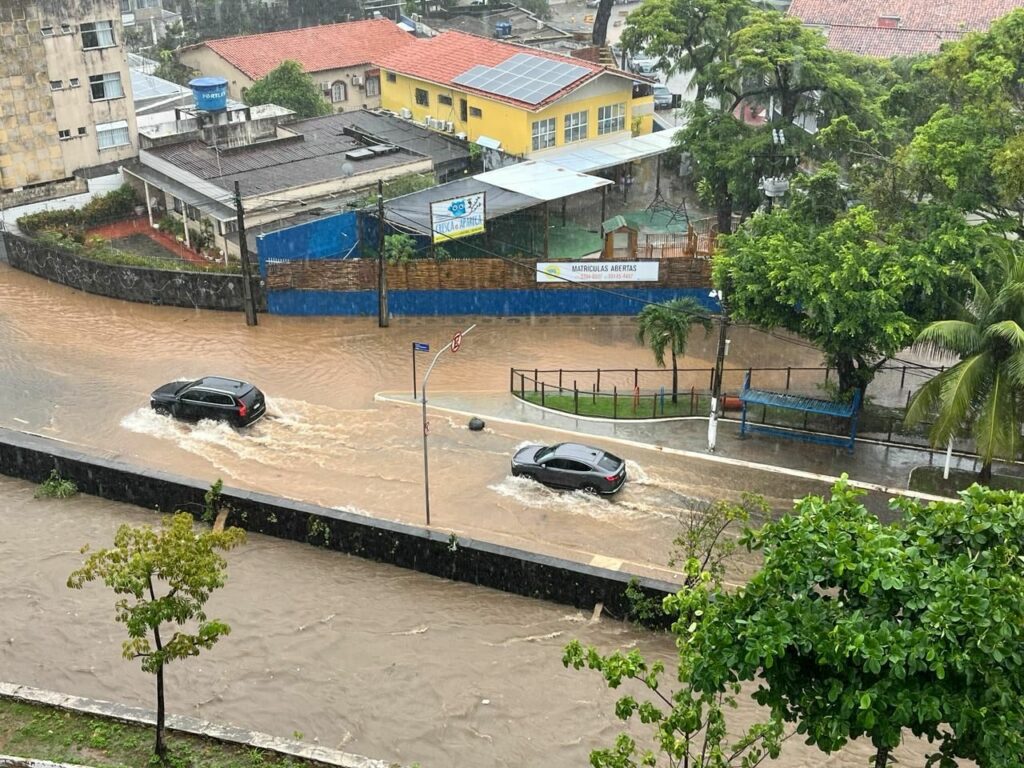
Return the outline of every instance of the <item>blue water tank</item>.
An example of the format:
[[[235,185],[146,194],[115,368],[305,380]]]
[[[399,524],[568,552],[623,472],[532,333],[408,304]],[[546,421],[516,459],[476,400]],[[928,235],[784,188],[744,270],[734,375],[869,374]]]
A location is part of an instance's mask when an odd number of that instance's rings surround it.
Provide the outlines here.
[[[189,85],[193,93],[196,109],[211,112],[225,111],[227,106],[227,92],[228,80],[222,77],[211,76],[195,78],[190,81]]]

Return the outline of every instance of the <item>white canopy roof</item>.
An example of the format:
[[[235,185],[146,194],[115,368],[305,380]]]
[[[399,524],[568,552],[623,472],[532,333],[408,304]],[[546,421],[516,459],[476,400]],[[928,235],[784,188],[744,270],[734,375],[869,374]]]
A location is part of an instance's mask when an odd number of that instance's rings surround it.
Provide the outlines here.
[[[476,175],[476,180],[504,189],[546,201],[554,200],[611,185],[612,181],[583,173],[546,161],[529,160],[524,162]]]
[[[583,145],[572,145],[547,152],[540,156],[539,161],[554,164],[583,173],[588,173],[660,154],[666,151],[672,146],[676,133],[681,128],[675,128],[629,138],[622,138],[599,144],[589,142]]]

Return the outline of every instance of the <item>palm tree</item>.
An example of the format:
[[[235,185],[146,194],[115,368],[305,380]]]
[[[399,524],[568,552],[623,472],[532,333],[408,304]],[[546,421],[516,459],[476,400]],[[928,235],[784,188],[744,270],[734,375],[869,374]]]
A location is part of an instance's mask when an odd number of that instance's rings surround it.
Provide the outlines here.
[[[935,411],[938,415],[929,435],[933,447],[943,445],[961,431],[971,427],[982,464],[978,479],[984,483],[991,479],[993,458],[1014,459],[1021,441],[1022,395],[1024,391],[1024,258],[1014,249],[1002,255],[997,263],[999,269],[986,286],[972,275],[974,297],[960,307],[960,319],[937,321],[926,327],[917,337],[915,346],[926,350],[959,357],[957,364],[928,381],[912,398],[905,419],[907,426],[917,424]]]
[[[665,368],[665,349],[671,350],[672,372],[672,403],[678,402],[678,380],[677,357],[685,353],[688,335],[694,322],[699,323],[704,327],[706,334],[711,328],[711,321],[705,309],[693,299],[679,298],[660,304],[649,304],[637,315],[638,324],[637,339],[639,343],[648,345],[653,352],[656,364],[660,367]]]

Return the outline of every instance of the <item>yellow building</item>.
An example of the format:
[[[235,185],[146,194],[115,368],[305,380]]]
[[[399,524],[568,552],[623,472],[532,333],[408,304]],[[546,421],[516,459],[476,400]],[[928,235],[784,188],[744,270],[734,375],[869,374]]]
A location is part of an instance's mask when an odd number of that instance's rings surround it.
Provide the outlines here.
[[[539,159],[552,149],[595,141],[603,142],[651,132],[654,107],[649,83],[635,81],[632,74],[591,62],[521,45],[510,44],[451,30],[430,39],[423,39],[375,60],[381,67],[381,106],[435,129],[462,135],[468,140],[499,148],[507,153]]]

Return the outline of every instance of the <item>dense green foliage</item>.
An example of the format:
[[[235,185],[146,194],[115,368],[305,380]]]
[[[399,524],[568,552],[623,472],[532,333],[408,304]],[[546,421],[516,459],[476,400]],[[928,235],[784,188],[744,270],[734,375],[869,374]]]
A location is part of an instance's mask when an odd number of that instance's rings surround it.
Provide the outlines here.
[[[294,111],[298,117],[305,118],[326,115],[332,113],[332,107],[324,98],[320,90],[310,75],[304,72],[300,64],[293,61],[285,61],[250,87],[244,97],[245,103],[251,106],[266,104],[275,104]]]
[[[84,228],[103,224],[129,217],[140,200],[132,187],[125,184],[117,189],[103,195],[96,196],[82,207],[46,210],[24,215],[16,219],[19,229],[31,236],[47,230],[59,230],[78,233],[84,235]]]
[[[90,553],[83,565],[69,576],[67,586],[78,590],[93,580],[100,580],[118,596],[115,608],[117,621],[125,625],[128,635],[121,648],[125,659],[139,659],[143,670],[156,675],[157,691],[156,755],[164,755],[164,668],[169,662],[198,655],[231,631],[224,622],[206,617],[204,607],[212,592],[224,585],[226,561],[218,551],[231,549],[244,541],[245,532],[235,527],[222,531],[193,531],[193,516],[180,511],[164,521],[162,529],[157,531],[148,526],[121,525],[115,534],[113,547]]]
[[[906,498],[891,502],[897,520],[886,524],[864,506],[843,478],[828,497],[809,496],[797,502],[792,513],[747,533],[743,543],[763,554],[763,565],[746,586],[729,593],[707,574],[666,601],[678,650],[677,691],[666,691],[662,664],[648,663],[638,649],[606,655],[573,642],[566,650],[565,664],[597,668],[613,689],[632,679],[648,692],[646,701],[624,694],[615,709],[622,719],[637,717],[651,729],[654,743],[670,766],[755,765],[758,755],[732,749],[725,739],[726,712],[710,705],[737,696],[742,685],[765,710],[767,721],[739,741],[749,750],[759,746],[774,758],[784,723],[793,723],[799,736],[828,754],[856,739],[870,739],[878,768],[892,764],[891,752],[909,732],[928,739],[934,746],[933,765],[954,768],[956,759],[969,759],[986,768],[1020,766],[1024,753],[1024,495],[972,486],[956,501],[923,504]],[[630,737],[621,736],[614,747],[592,753],[592,765],[618,768],[657,764],[657,753],[640,749]],[[702,749],[710,731],[711,750]]]

